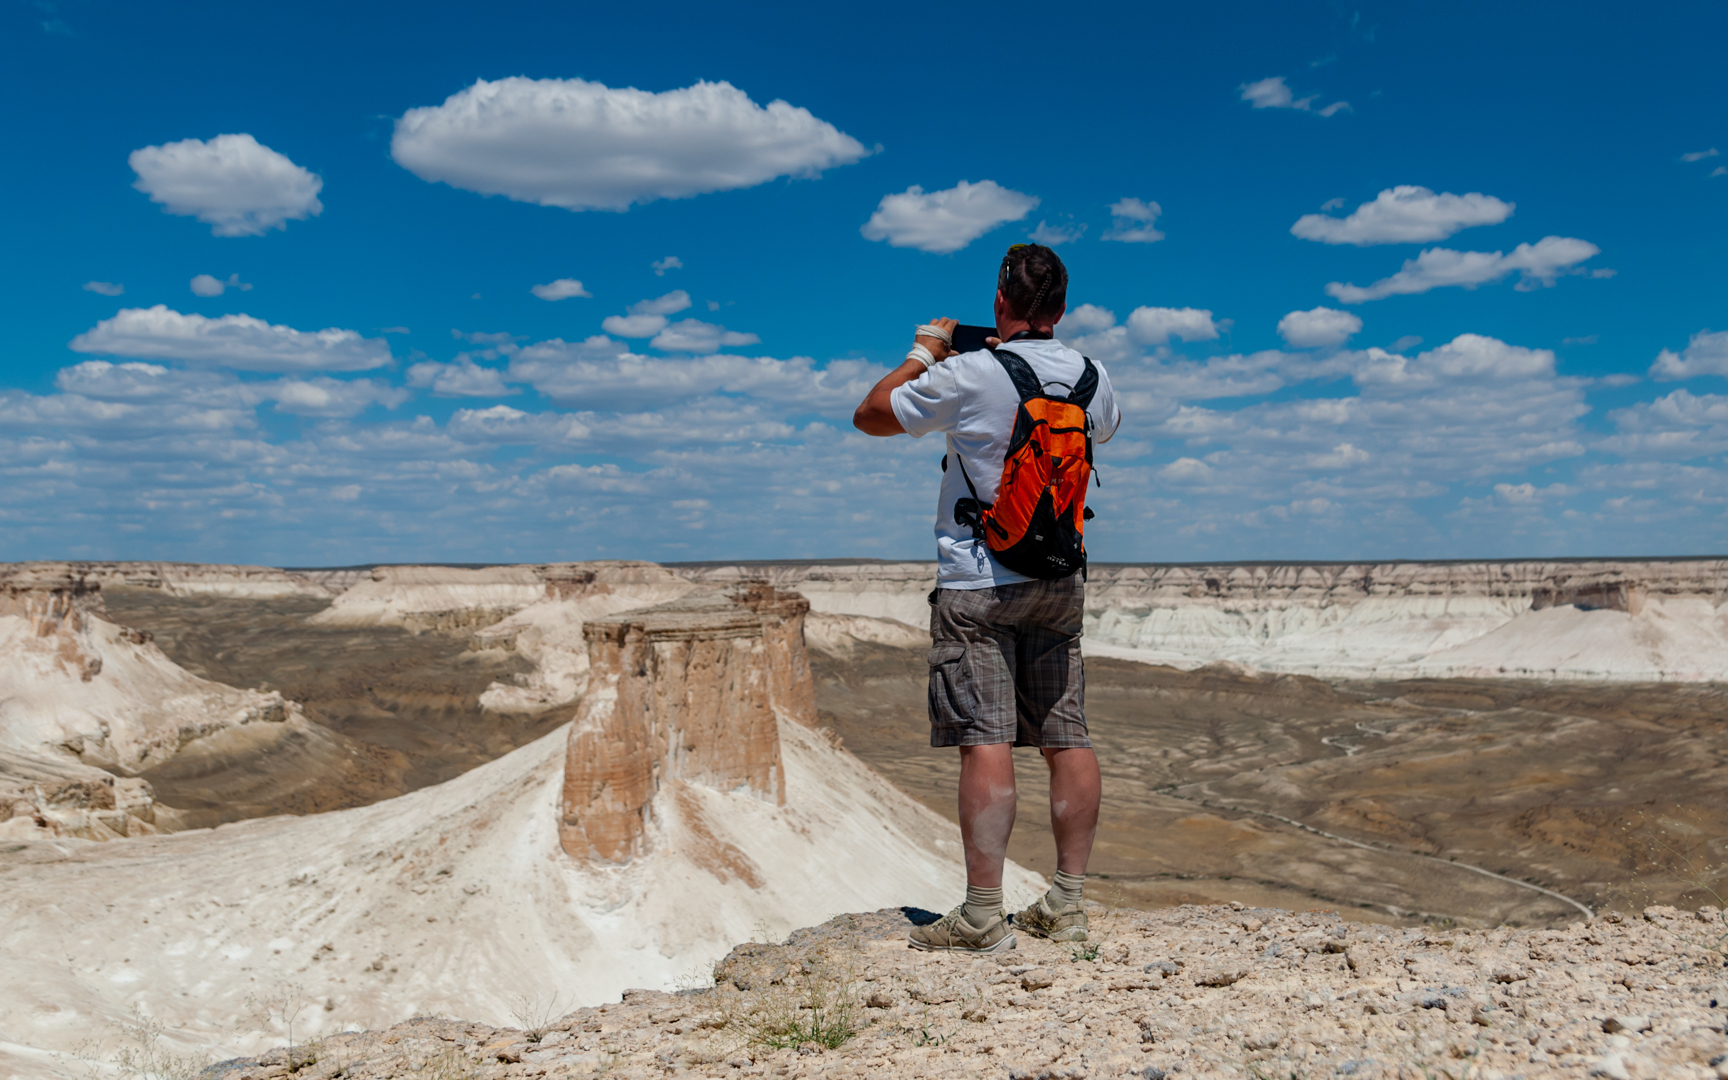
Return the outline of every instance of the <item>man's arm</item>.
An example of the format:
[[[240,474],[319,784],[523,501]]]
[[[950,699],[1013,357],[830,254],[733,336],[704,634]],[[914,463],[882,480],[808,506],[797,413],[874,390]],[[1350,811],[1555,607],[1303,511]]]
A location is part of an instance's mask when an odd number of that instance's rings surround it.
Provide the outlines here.
[[[889,397],[894,389],[923,375],[927,369],[921,361],[909,358],[875,385],[855,411],[853,421],[856,428],[866,434],[874,436],[890,436],[904,433],[904,428],[893,411]],[[920,335],[915,337],[915,344],[927,349],[936,363],[954,354],[948,344],[935,337]],[[953,319],[936,319],[931,323],[951,334],[958,321]]]

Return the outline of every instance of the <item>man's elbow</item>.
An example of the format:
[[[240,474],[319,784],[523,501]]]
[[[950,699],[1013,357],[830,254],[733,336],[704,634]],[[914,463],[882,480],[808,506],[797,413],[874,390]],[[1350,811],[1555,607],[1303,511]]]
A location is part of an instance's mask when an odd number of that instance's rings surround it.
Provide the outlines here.
[[[905,431],[890,408],[868,399],[855,410],[853,421],[855,428],[865,434],[875,436],[891,436]]]

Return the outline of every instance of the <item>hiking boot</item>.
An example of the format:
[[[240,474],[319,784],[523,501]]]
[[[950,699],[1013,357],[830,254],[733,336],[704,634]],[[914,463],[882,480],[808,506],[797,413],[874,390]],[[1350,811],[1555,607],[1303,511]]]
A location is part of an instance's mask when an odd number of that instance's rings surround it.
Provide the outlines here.
[[[942,951],[985,954],[1005,951],[1016,947],[1016,941],[1005,912],[1000,912],[990,924],[982,928],[974,927],[965,920],[962,905],[932,924],[913,928],[908,935],[910,947],[926,951]]]
[[[1040,897],[1034,904],[1015,915],[1013,920],[1015,927],[1036,936],[1059,942],[1083,942],[1088,940],[1088,920],[1082,905],[1077,903],[1064,906],[1059,910],[1052,909],[1047,902],[1047,897]]]

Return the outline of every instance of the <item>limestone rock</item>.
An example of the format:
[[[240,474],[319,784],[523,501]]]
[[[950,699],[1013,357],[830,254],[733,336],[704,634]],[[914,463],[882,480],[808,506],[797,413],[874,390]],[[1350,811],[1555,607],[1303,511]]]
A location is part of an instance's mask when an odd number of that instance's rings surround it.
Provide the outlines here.
[[[776,714],[813,727],[814,698],[801,623],[808,606],[802,598],[755,582],[726,591],[707,590],[655,606],[587,620],[582,631],[588,644],[589,684],[570,734],[560,832],[563,848],[574,857],[608,863],[626,862],[645,853],[658,794],[676,784],[698,784],[719,791],[742,791],[780,806],[786,799]]]

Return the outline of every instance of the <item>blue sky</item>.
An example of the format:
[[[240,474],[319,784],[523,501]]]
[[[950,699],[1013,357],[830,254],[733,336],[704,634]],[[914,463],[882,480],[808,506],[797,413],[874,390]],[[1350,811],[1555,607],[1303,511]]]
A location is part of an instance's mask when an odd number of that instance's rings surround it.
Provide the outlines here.
[[[1728,18],[1719,3],[1629,9],[1604,5],[881,5],[846,10],[790,6],[513,4],[506,14],[444,4],[125,5],[87,0],[4,0],[0,75],[8,84],[7,257],[0,265],[9,336],[0,353],[0,557],[236,560],[298,565],[443,559],[929,557],[939,442],[865,439],[848,422],[861,392],[904,355],[914,323],[939,314],[985,322],[1001,249],[1032,235],[1057,240],[1073,276],[1063,337],[1107,364],[1125,407],[1122,435],[1103,451],[1089,547],[1099,561],[1720,553],[1728,527],[1728,121],[1717,56]]]

